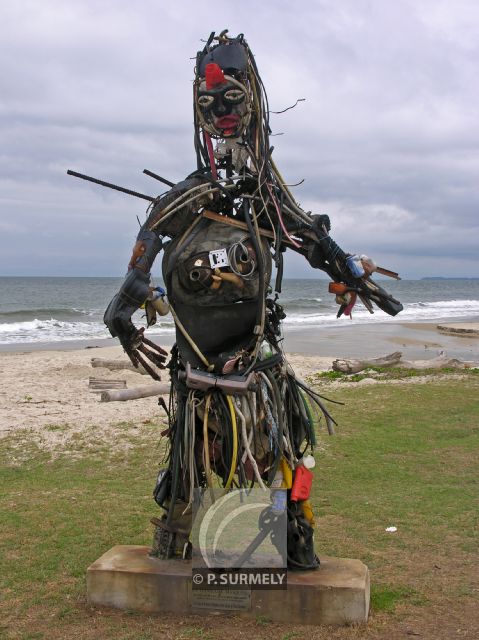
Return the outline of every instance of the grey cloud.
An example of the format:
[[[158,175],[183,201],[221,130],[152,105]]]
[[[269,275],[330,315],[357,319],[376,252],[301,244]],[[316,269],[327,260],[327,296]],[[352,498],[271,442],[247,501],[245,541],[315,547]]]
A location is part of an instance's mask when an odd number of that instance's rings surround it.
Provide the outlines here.
[[[210,24],[201,6],[189,0],[181,3],[142,0],[134,5],[123,1],[68,3],[50,0],[43,2],[3,2],[0,9],[3,30],[0,52],[2,63],[0,102],[0,273],[21,273],[114,275],[122,273],[137,228],[136,215],[143,219],[146,203],[66,177],[68,167],[156,196],[163,187],[140,173],[146,167],[177,181],[195,168],[192,137],[191,83],[194,54],[211,30],[229,26],[231,33],[244,32],[253,49],[274,110],[283,109],[302,96],[307,100],[285,114],[271,117],[273,129],[286,135],[272,138],[277,163],[289,182],[306,179],[294,192],[305,208],[332,214],[334,235],[347,249],[365,252],[407,275],[479,275],[477,257],[479,139],[477,82],[479,7],[473,2],[408,1],[316,1],[307,5],[282,0],[272,3],[245,2],[222,2],[221,24]],[[311,275],[302,261],[291,255],[287,274]]]

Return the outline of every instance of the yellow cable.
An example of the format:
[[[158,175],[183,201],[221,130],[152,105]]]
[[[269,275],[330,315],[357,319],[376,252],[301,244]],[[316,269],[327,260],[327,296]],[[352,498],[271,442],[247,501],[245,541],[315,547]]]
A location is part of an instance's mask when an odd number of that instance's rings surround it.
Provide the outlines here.
[[[208,423],[209,411],[211,400],[211,394],[207,394],[204,411],[203,428],[203,434],[204,448],[205,462],[206,476],[207,486],[212,487],[211,473],[211,469],[209,455]]]
[[[237,438],[237,429],[236,416],[231,396],[227,395],[226,398],[230,411],[232,423],[233,439],[233,449],[232,462],[228,478],[224,488],[228,491],[231,485],[236,468],[237,462],[238,445]]]

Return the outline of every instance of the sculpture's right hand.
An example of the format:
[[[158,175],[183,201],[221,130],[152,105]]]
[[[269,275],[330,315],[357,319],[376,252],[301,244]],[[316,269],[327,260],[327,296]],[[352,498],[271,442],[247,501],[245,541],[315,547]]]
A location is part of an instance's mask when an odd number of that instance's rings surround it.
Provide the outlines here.
[[[151,367],[145,360],[145,357],[160,369],[164,369],[168,353],[160,346],[144,337],[144,328],[138,329],[131,323],[133,330],[126,339],[119,338],[125,351],[136,368],[142,365],[152,378],[159,381],[161,378]]]
[[[148,360],[159,368],[165,368],[165,363],[168,353],[163,349],[143,336],[144,329],[137,329],[131,320],[132,315],[143,303],[149,295],[149,275],[137,269],[132,269],[128,274],[118,294],[116,294],[109,304],[104,315],[104,321],[112,336],[118,338],[128,356],[136,368],[141,364],[153,379],[159,380],[160,376],[153,369],[147,361]]]

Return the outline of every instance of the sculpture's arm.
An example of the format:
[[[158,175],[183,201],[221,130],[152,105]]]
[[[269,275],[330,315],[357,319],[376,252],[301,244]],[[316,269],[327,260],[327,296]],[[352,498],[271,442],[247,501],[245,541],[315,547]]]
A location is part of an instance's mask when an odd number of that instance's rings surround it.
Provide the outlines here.
[[[336,244],[329,234],[331,227],[328,215],[311,216],[312,227],[310,231],[298,234],[303,240],[300,251],[306,258],[313,268],[318,268],[326,272],[339,286],[331,287],[337,295],[337,301],[341,306],[338,315],[349,314],[356,300],[356,296],[359,296],[367,308],[372,312],[372,302],[388,314],[394,316],[403,309],[402,304],[369,277],[375,268],[374,263],[360,258],[356,255],[347,254]]]
[[[145,359],[149,360],[159,367],[164,368],[167,352],[144,337],[142,329],[137,329],[131,320],[133,313],[143,305],[152,292],[150,285],[151,269],[156,257],[163,247],[163,235],[174,237],[185,229],[193,218],[195,211],[211,190],[210,183],[195,175],[176,185],[169,192],[156,200],[146,221],[139,231],[128,266],[128,272],[119,291],[110,302],[104,314],[104,321],[113,337],[118,337],[123,347],[135,366],[141,363],[154,378],[158,377]]]

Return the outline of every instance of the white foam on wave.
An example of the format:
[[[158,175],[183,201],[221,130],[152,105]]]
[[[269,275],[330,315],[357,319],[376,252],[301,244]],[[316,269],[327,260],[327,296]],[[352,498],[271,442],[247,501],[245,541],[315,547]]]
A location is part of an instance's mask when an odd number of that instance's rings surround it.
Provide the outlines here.
[[[106,328],[98,323],[76,322],[66,322],[52,318],[48,320],[42,320],[36,319],[29,321],[10,323],[4,323],[0,324],[0,344],[47,342],[58,342],[68,340],[79,340],[101,338],[107,337],[107,333]]]
[[[362,324],[368,322],[410,322],[419,321],[426,322],[449,318],[461,318],[479,315],[479,300],[449,300],[451,301],[420,302],[405,304],[403,310],[396,316],[390,316],[378,308],[374,306],[374,314],[370,314],[364,306],[358,302],[352,313],[352,319],[344,318],[349,323]],[[322,313],[313,314],[296,314],[286,315],[285,326],[311,325],[324,326],[336,326],[338,321],[333,313]]]
[[[110,334],[102,322],[68,322],[52,318],[46,320],[36,319],[22,322],[0,323],[0,344],[61,342],[71,340],[88,340],[109,338]],[[398,322],[431,321],[479,316],[479,300],[457,300],[409,303],[404,305],[404,310],[393,318],[375,307],[375,314],[370,314],[360,303],[354,308],[352,320],[343,317],[339,321],[354,324],[362,324],[374,322]],[[285,327],[316,326],[330,327],[338,325],[334,309],[315,313],[297,313],[291,312],[286,316]],[[149,335],[172,335],[175,330],[171,316],[166,316],[156,325],[148,329]],[[144,322],[135,317],[133,322],[140,327]]]
[[[469,310],[479,311],[479,300],[472,299],[468,300],[462,299],[454,299],[452,300],[429,302],[422,302],[408,303],[407,307],[412,309],[417,308],[440,309],[450,309]]]
[[[73,340],[88,340],[109,338],[110,334],[103,323],[95,322],[67,322],[53,318],[46,320],[35,319],[28,321],[8,323],[0,323],[0,344],[59,342]],[[166,326],[159,325],[148,330],[152,334],[170,334],[175,331],[172,323],[166,323]]]
[[[73,312],[88,316],[94,316],[102,313],[102,309],[87,309],[81,308],[83,309],[73,307],[72,310]]]

